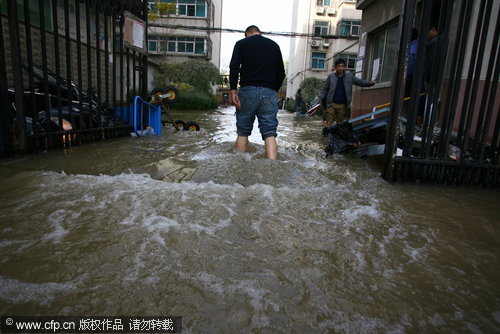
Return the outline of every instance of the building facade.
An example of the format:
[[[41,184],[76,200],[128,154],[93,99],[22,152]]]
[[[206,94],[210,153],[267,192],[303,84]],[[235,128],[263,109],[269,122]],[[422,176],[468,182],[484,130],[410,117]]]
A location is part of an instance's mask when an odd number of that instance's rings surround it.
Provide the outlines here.
[[[306,37],[299,37],[291,39],[288,71],[287,96],[294,96],[304,79],[312,77],[325,79],[332,70],[336,59],[341,58],[345,60],[347,69],[354,72],[358,49],[362,11],[356,8],[356,0],[293,0],[293,6],[292,31],[306,35]]]
[[[147,45],[150,62],[159,64],[163,62],[178,63],[192,58],[210,61],[219,69],[220,65],[222,10],[223,0],[156,0],[149,1],[150,11],[150,19],[147,34]],[[150,66],[148,76],[151,87],[156,66]]]
[[[399,0],[357,0],[357,8],[363,11],[363,18],[361,28],[361,39],[358,57],[358,64],[364,77],[371,78],[374,71],[374,63],[378,58],[378,82],[374,87],[357,89],[353,95],[352,116],[355,117],[369,112],[376,106],[390,102],[393,76],[396,69],[396,60],[398,48],[399,34],[398,27],[404,2]],[[454,20],[449,31],[454,32],[459,28],[456,17],[460,16],[458,10],[461,1],[455,1],[445,5],[452,10]],[[497,13],[490,18],[489,31],[494,31],[498,19],[499,1],[493,1],[492,13]],[[432,3],[432,19],[434,24],[439,23],[439,14],[443,1],[435,0]],[[475,24],[481,5],[480,1],[472,2],[471,12],[467,13]],[[479,82],[479,93],[482,93],[483,82],[486,75],[486,64],[489,59],[477,59],[483,64]],[[469,33],[468,44],[466,50],[466,58],[470,57],[474,50],[472,43],[475,29],[471,28]],[[489,55],[492,45],[493,33],[488,38],[485,48],[482,52]],[[465,65],[461,70],[462,76],[462,89],[464,88],[469,68]],[[416,20],[421,18],[423,1],[417,1]],[[453,73],[445,73],[445,83]],[[450,50],[455,44],[455,40],[450,40]],[[427,37],[427,31],[422,33]],[[463,93],[459,99],[463,99]],[[446,89],[445,84],[442,88]]]

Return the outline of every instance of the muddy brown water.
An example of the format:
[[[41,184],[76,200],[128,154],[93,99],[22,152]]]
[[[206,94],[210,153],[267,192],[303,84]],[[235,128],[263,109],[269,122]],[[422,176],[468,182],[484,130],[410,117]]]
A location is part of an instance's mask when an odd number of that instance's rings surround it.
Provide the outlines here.
[[[487,333],[500,332],[500,203],[498,191],[389,184],[380,178],[380,161],[339,155],[323,156],[320,118],[295,117],[284,111],[279,111],[279,161],[264,160],[262,141],[255,127],[249,153],[234,152],[235,126],[233,107],[210,112],[174,112],[174,118],[199,121],[201,132],[166,133],[160,137],[127,138],[0,161],[0,312],[4,315],[183,315],[183,333]]]

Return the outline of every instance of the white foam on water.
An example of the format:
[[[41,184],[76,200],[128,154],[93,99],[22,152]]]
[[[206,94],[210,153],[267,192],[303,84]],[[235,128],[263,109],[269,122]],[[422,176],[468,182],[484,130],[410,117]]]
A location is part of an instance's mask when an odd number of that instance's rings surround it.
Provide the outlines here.
[[[49,305],[53,299],[60,295],[68,295],[77,292],[78,288],[78,283],[75,281],[61,283],[53,282],[39,283],[25,282],[15,279],[0,276],[0,299],[10,303],[17,304],[32,302],[42,305]]]
[[[79,218],[82,213],[63,209],[61,209],[54,212],[48,216],[47,221],[52,225],[54,229],[51,233],[46,234],[41,238],[44,240],[49,240],[55,243],[60,242],[63,237],[68,233],[68,229],[63,228],[63,225],[70,225],[74,222]]]
[[[376,203],[370,206],[366,205],[356,205],[347,209],[342,210],[342,213],[345,219],[349,221],[357,221],[361,219],[366,217],[376,219],[381,219],[381,213],[380,209]]]
[[[270,319],[265,313],[266,310],[271,309],[278,312],[280,307],[265,296],[271,292],[258,287],[259,283],[258,281],[250,279],[240,280],[228,280],[226,281],[214,275],[203,272],[194,274],[181,273],[180,276],[184,279],[189,280],[198,285],[203,285],[205,289],[212,291],[221,296],[236,295],[241,294],[245,295],[253,309],[252,320],[252,328],[257,328],[268,327],[271,323]]]
[[[155,215],[151,215],[142,219],[141,224],[143,226],[150,232],[168,232],[172,228],[177,228],[181,226],[176,220],[170,219],[166,217]]]

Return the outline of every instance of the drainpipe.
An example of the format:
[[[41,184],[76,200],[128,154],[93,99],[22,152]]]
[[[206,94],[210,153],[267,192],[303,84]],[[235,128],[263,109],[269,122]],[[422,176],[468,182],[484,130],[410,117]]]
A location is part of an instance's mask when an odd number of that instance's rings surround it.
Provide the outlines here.
[[[144,53],[142,58],[143,62],[142,67],[142,90],[141,94],[144,99],[148,94],[148,66],[147,45],[147,40],[146,41],[146,49]],[[148,23],[147,16],[148,18],[148,2],[147,0],[143,0],[143,19],[145,23],[145,33],[146,31],[145,38],[147,39]]]

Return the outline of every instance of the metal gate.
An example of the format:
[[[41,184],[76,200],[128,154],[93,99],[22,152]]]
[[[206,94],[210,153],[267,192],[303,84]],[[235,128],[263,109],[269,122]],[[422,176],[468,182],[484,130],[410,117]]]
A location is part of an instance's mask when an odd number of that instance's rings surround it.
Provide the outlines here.
[[[7,0],[0,4],[0,138],[0,156],[10,156],[18,152],[25,153],[82,144],[93,141],[129,135],[132,127],[123,120],[124,114],[118,110],[132,101],[131,95],[144,95],[147,88],[147,56],[140,49],[127,44],[124,27],[128,15],[142,21],[143,26],[147,26],[147,1],[137,0]]]
[[[493,0],[426,0],[418,4],[416,0],[405,0],[399,22],[400,37],[397,64],[392,87],[391,116],[386,139],[383,173],[384,179],[395,182],[418,182],[422,183],[500,187],[500,170],[498,158],[500,121],[498,92],[499,70],[499,37],[498,4]],[[408,51],[412,28],[417,28],[420,33],[409,102],[403,103]],[[426,44],[433,11],[438,21],[438,33],[435,51],[431,55]],[[432,57],[432,68],[430,73],[425,73],[426,57]],[[422,125],[417,122],[420,113],[423,117]],[[396,156],[397,148],[402,149],[402,155]],[[424,84],[426,74],[431,78]]]

